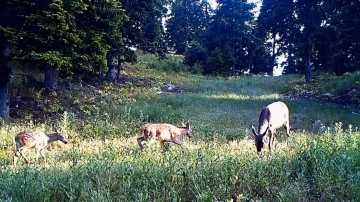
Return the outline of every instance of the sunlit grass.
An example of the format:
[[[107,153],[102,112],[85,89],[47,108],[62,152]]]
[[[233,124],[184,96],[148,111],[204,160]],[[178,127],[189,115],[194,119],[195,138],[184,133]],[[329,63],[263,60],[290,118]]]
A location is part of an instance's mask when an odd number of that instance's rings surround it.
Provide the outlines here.
[[[259,100],[273,100],[282,99],[282,96],[278,94],[261,95],[257,96],[253,95],[243,95],[231,93],[229,94],[211,95],[204,97],[211,99],[222,99],[238,101],[252,100],[250,101]]]

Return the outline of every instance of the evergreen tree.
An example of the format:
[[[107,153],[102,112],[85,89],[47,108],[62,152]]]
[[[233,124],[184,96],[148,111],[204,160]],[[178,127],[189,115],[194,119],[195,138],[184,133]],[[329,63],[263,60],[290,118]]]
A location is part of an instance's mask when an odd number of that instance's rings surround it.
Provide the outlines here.
[[[250,11],[254,8],[254,4],[247,3],[247,0],[217,0],[218,6],[213,17],[208,31],[204,40],[205,46],[214,57],[220,57],[218,53],[220,50],[223,63],[222,67],[212,62],[216,60],[210,58],[209,63],[209,70],[217,72],[221,72],[226,75],[230,73],[234,74],[239,71],[250,69],[252,65],[251,60],[254,51],[253,46],[254,41],[251,32],[252,28],[251,25],[254,18],[253,13]]]
[[[169,14],[169,18],[166,22],[167,34],[167,39],[168,45],[174,49],[177,54],[184,54],[191,42],[196,41],[201,41],[202,37],[207,29],[209,22],[209,17],[210,7],[209,3],[205,1],[195,0],[175,0],[171,2],[170,7],[171,13]]]
[[[166,6],[167,0],[121,0],[126,15],[129,19],[124,23],[123,36],[125,40],[124,42],[127,47],[134,47],[149,53],[154,53],[161,57],[165,57],[166,48],[165,39],[165,34],[164,27],[161,20],[165,17],[167,11]]]
[[[308,83],[312,82],[311,69],[311,62],[314,55],[314,35],[320,27],[321,23],[325,18],[324,13],[321,8],[323,2],[320,0],[298,0],[296,3],[295,10],[297,18],[297,27],[301,28],[301,33],[300,37],[302,42],[297,46],[301,47],[301,57],[303,62],[305,74],[305,79]]]
[[[11,6],[4,1],[0,2],[0,15],[1,19],[0,26],[0,118],[5,119],[3,120],[8,120],[9,116],[9,85],[10,79],[11,69],[9,65],[10,54],[9,33],[10,22],[9,21]]]
[[[199,66],[197,67],[202,69],[201,70],[200,72],[205,73],[204,71],[208,72],[206,73],[211,73],[205,68],[207,68],[208,58],[209,58],[207,49],[201,43],[197,41],[195,41],[191,43],[190,47],[187,52],[186,50],[184,61],[184,63],[188,65],[193,68],[195,68],[195,66]],[[194,69],[194,73],[195,72],[199,73],[199,70],[195,69],[197,70]]]
[[[326,2],[328,18],[327,24],[332,27],[326,30],[328,34],[329,38],[327,39],[324,36],[323,40],[328,40],[334,39],[329,45],[330,41],[325,45],[331,46],[331,52],[326,52],[323,54],[327,54],[327,60],[330,61],[328,69],[338,74],[342,74],[348,72],[352,72],[360,69],[360,38],[358,37],[360,30],[360,17],[359,13],[360,9],[360,2],[355,0],[350,0],[346,1],[332,1]]]
[[[18,32],[19,37],[18,37],[15,42],[18,53],[16,59],[20,63],[29,68],[37,68],[46,70],[44,83],[46,88],[50,90],[54,90],[56,86],[58,70],[67,71],[74,67],[74,55],[76,59],[76,46],[81,42],[80,37],[76,31],[77,30],[76,26],[73,22],[74,17],[73,14],[81,12],[85,10],[85,6],[80,1],[60,0],[55,0],[51,1],[38,1],[35,3],[29,3],[22,2],[28,12],[23,16],[19,16],[19,19],[24,18],[24,24]]]
[[[299,34],[299,30],[294,26],[295,20],[294,15],[295,4],[293,0],[263,0],[259,16],[257,20],[257,28],[256,26],[257,33],[257,37],[262,40],[262,44],[266,47],[265,48],[271,56],[268,66],[272,69],[276,64],[276,57],[277,57],[283,54],[291,55],[290,48],[289,48],[298,34]]]
[[[22,26],[22,23],[19,23],[19,17],[17,17],[25,11],[16,9],[21,8],[18,1],[9,1],[0,1],[0,18],[3,20],[0,20],[0,117],[6,121],[9,119],[9,110],[10,112],[9,104],[10,100],[9,95],[9,85],[11,78],[12,69],[10,64],[14,54],[12,54],[14,48],[14,44],[16,36],[16,30]]]

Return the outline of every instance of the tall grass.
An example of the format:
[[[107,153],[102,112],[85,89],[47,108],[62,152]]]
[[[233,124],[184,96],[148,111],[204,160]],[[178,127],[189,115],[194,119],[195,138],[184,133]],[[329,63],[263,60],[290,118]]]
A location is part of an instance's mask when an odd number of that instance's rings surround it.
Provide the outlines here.
[[[289,100],[281,94],[289,88],[286,84],[300,78],[297,76],[267,77],[249,76],[238,78],[210,78],[185,74],[169,73],[165,75],[159,70],[147,69],[139,65],[134,73],[129,71],[127,75],[150,80],[149,85],[138,85],[138,83],[126,83],[119,86],[109,83],[105,83],[95,90],[91,88],[83,87],[63,95],[63,103],[67,111],[55,121],[48,121],[41,124],[28,120],[0,126],[0,201],[232,201],[358,201],[360,197],[358,189],[360,185],[360,135],[359,129],[360,117],[352,113],[357,107],[342,108],[333,104],[322,104],[307,100]],[[288,146],[283,142],[284,130],[279,130],[279,141],[276,151],[261,158],[257,156],[250,127],[257,124],[259,114],[262,107],[276,100],[281,100],[289,104],[292,130],[292,134]],[[32,162],[27,166],[21,158],[17,169],[11,167],[14,150],[13,136],[23,130],[41,130],[50,131],[60,127],[69,137],[70,143],[66,145],[59,143],[52,144],[47,153],[48,161],[34,162],[34,151],[29,151]],[[164,151],[158,144],[153,144],[143,152],[139,151],[136,139],[139,135],[139,126],[147,122],[168,122],[176,125],[188,120],[192,125],[195,136],[191,139],[184,137],[184,149],[170,143]],[[170,82],[182,87],[186,93],[180,94],[156,94],[163,82]],[[312,123],[320,118],[326,125],[326,131],[319,133],[314,131]]]

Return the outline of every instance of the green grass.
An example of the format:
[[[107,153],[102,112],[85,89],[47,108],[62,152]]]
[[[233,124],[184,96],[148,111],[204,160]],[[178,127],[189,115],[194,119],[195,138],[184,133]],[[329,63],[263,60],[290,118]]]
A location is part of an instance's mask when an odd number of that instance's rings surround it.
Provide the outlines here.
[[[356,105],[344,108],[334,104],[323,104],[308,100],[292,100],[282,94],[294,89],[295,85],[288,85],[300,81],[302,77],[293,75],[277,77],[246,76],[239,78],[212,78],[190,75],[183,72],[167,72],[145,67],[140,63],[133,70],[126,72],[126,76],[133,79],[121,84],[104,83],[95,90],[89,87],[79,87],[65,95],[54,97],[54,102],[67,111],[54,120],[47,120],[43,124],[35,123],[30,119],[12,120],[13,123],[0,126],[0,201],[230,201],[235,198],[240,201],[358,201],[360,197],[359,189],[360,183],[360,131],[360,117],[352,112],[357,110]],[[257,125],[258,116],[262,107],[276,100],[282,100],[289,105],[292,135],[287,146],[284,140],[284,130],[279,130],[279,143],[275,152],[262,158],[257,157],[250,125]],[[14,149],[13,137],[20,131],[38,129],[52,131],[56,127],[61,128],[69,136],[70,144],[55,143],[51,145],[47,153],[48,161],[34,162],[34,151],[27,152],[32,161],[28,166],[21,158],[16,169],[11,166]],[[183,138],[184,150],[175,145],[170,145],[163,151],[158,144],[153,144],[142,153],[139,150],[136,139],[139,135],[139,127],[146,122],[167,122],[180,126],[180,121],[190,121],[194,132],[193,139]],[[184,89],[185,94],[169,94],[155,95],[164,82],[170,82]],[[315,132],[312,125],[318,119],[325,123],[327,129],[321,133]]]

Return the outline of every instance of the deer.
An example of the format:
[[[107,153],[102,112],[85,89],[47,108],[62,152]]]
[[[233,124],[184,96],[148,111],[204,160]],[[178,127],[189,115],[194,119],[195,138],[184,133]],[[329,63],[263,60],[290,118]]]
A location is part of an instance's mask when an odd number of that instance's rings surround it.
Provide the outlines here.
[[[190,138],[194,136],[193,135],[189,121],[185,124],[182,123],[182,127],[178,127],[171,124],[165,123],[147,123],[140,127],[140,131],[141,137],[138,138],[137,141],[141,151],[143,151],[143,147],[142,142],[144,141],[155,140],[159,141],[162,147],[164,148],[165,146],[165,142],[168,142],[173,143],[182,147],[182,143],[180,140],[181,136],[186,135]]]
[[[273,147],[276,140],[276,130],[284,126],[286,130],[287,138],[286,142],[288,142],[288,138],[290,137],[289,112],[289,110],[286,104],[280,101],[271,103],[262,109],[259,118],[259,122],[258,129],[257,131],[252,124],[252,132],[255,137],[255,143],[257,151],[259,156],[262,156],[264,152],[264,144],[268,139],[268,147],[270,152]],[[265,137],[268,131],[270,131],[269,137]]]
[[[34,148],[36,152],[36,161],[38,161],[39,157],[40,154],[44,159],[46,163],[45,151],[49,144],[55,141],[60,141],[64,143],[65,144],[69,143],[68,142],[67,138],[61,133],[58,131],[54,132],[56,133],[46,134],[42,131],[38,131],[28,132],[24,131],[17,134],[14,139],[15,141],[16,150],[15,152],[13,161],[14,167],[16,167],[18,159],[21,155],[25,160],[27,164],[29,161],[25,154],[26,154],[27,150],[31,148]]]

